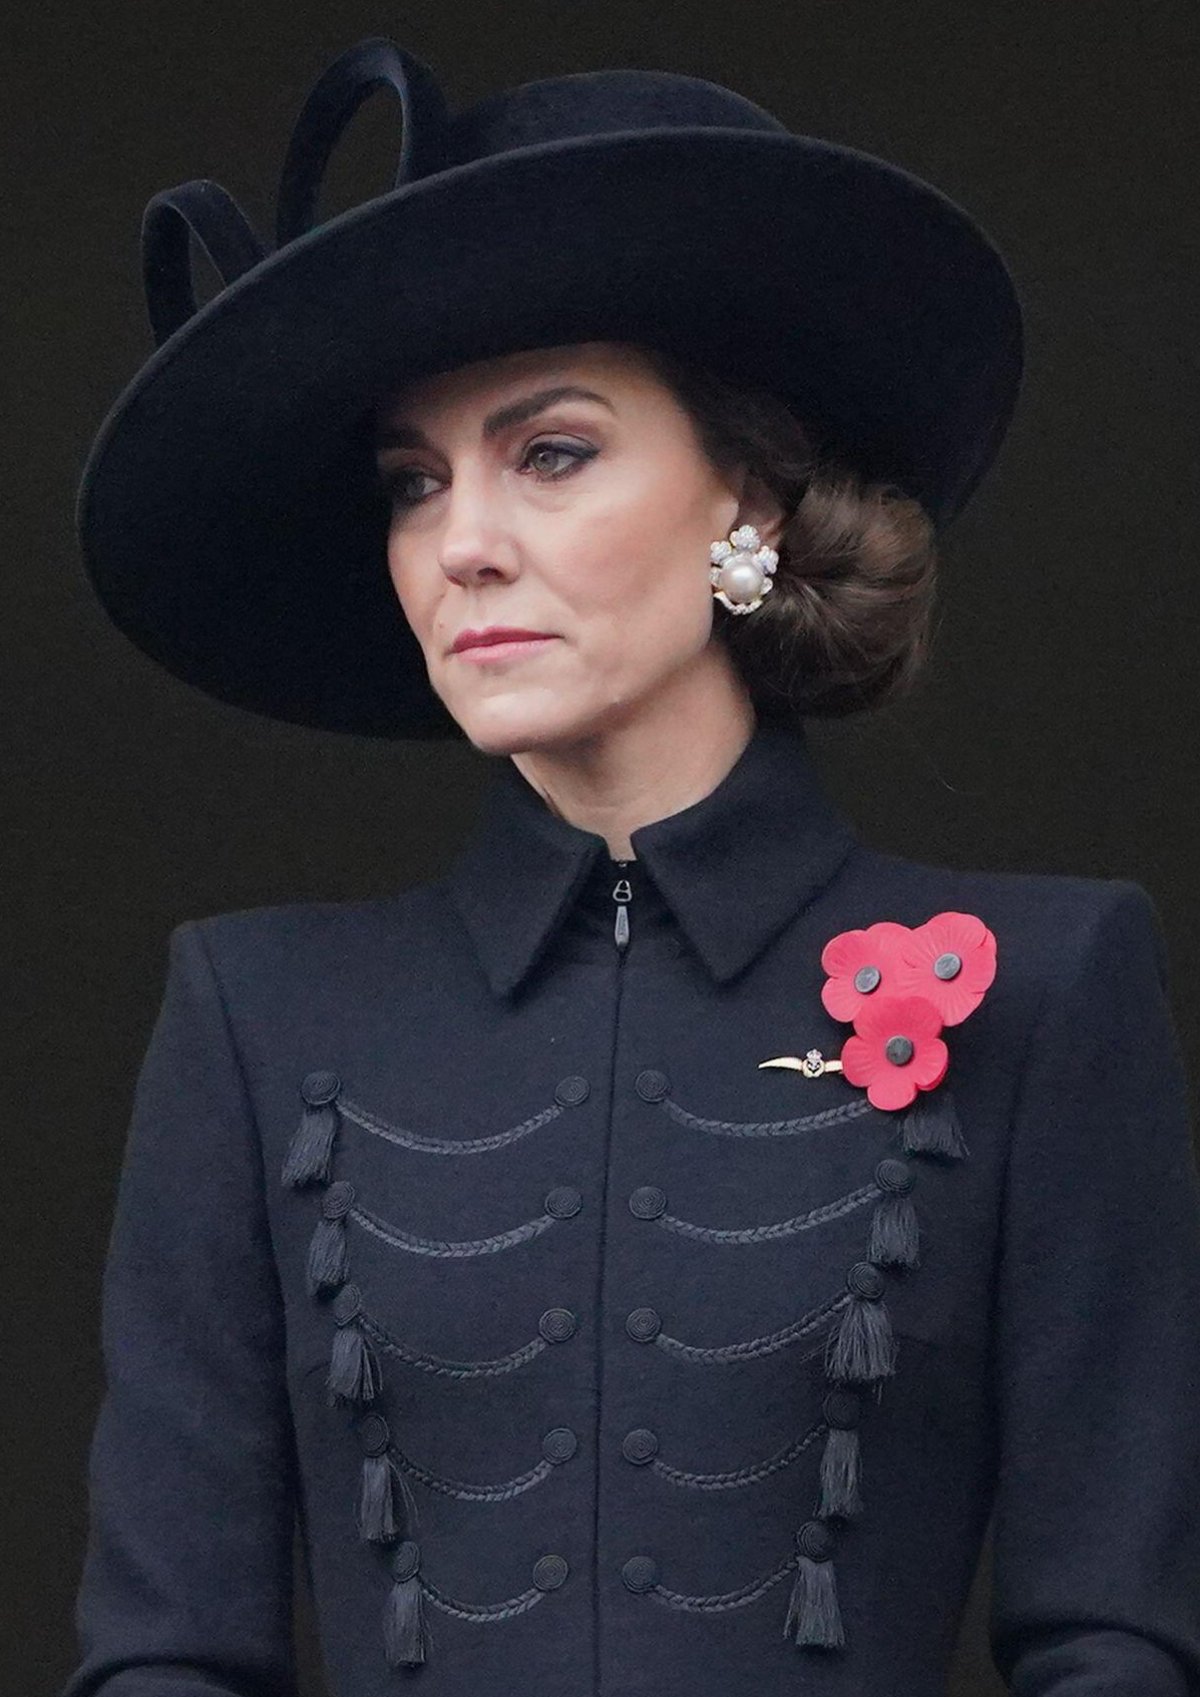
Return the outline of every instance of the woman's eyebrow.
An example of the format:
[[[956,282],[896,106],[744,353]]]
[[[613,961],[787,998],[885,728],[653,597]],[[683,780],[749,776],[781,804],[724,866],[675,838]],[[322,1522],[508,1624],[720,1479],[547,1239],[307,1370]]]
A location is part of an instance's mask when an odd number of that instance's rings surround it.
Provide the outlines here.
[[[505,405],[486,417],[481,431],[486,439],[493,438],[515,425],[525,422],[550,406],[564,399],[577,399],[597,402],[614,412],[613,406],[603,395],[579,385],[561,385],[539,390]],[[398,447],[432,450],[432,445],[420,430],[402,422],[385,425],[375,437],[375,451]]]

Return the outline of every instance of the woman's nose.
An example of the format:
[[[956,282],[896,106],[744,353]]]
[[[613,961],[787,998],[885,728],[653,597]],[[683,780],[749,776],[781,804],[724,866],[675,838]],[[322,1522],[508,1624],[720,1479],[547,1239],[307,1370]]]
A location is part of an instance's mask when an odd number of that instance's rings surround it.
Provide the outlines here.
[[[484,487],[484,478],[459,471],[446,494],[444,525],[440,539],[439,560],[444,574],[456,581],[487,575],[511,575],[516,565],[515,542],[504,526],[495,490]]]

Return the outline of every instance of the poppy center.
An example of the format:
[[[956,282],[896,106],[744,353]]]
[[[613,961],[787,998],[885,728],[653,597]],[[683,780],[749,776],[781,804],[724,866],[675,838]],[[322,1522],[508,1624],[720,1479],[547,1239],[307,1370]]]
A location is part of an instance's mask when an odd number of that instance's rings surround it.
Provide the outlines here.
[[[901,1066],[911,1060],[914,1052],[913,1042],[908,1037],[901,1035],[895,1035],[888,1040],[885,1046],[885,1054],[890,1063]]]

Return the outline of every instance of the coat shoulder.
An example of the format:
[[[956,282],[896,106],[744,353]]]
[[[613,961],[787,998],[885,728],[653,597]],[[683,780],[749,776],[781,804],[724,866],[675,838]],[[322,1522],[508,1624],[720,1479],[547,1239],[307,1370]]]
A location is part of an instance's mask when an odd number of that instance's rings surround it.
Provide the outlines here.
[[[891,919],[917,927],[936,914],[952,910],[977,914],[995,935],[1007,985],[1020,1000],[1040,1000],[1051,986],[1069,983],[1083,972],[1100,936],[1111,931],[1151,940],[1165,977],[1167,946],[1161,913],[1147,886],[1130,877],[962,868],[921,861],[873,849],[864,849],[850,878],[861,880],[864,893],[875,892],[870,919]]]
[[[1008,924],[1042,926],[1048,921],[1087,924],[1113,907],[1130,902],[1154,905],[1146,886],[1131,878],[1028,871],[964,868],[909,858],[865,846],[858,857],[858,875],[901,901],[935,903],[942,908],[984,906]]]
[[[186,919],[174,928],[176,933],[196,933],[221,977],[272,979],[285,972],[309,977],[401,944],[410,952],[436,947],[446,921],[446,906],[435,883],[420,883],[374,898],[285,903],[256,906]]]

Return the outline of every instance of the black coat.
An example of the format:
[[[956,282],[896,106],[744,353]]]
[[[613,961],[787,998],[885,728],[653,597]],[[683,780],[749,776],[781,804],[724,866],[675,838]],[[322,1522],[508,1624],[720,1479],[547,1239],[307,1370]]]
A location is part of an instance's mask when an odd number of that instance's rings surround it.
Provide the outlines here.
[[[82,1656],[63,1697],[283,1697],[292,1691],[291,1542],[298,1512],[333,1697],[382,1697],[410,1679],[439,1697],[796,1697],[936,1697],[943,1685],[990,1512],[996,1512],[991,1638],[998,1667],[1021,1697],[1179,1697],[1200,1692],[1200,1202],[1159,917],[1144,887],[1128,879],[960,872],[869,848],[824,793],[803,738],[761,727],[727,778],[698,804],[633,832],[633,864],[615,866],[602,838],[557,819],[506,760],[472,839],[443,879],[379,900],[270,907],[186,922],[172,932],[165,998],[139,1081],[105,1277],[103,1337],[109,1382],[90,1455],[91,1535],[78,1604]],[[978,1008],[945,1036],[958,1139],[923,1148],[914,1116],[877,1109],[845,1077],[757,1067],[780,1053],[837,1055],[851,1030],[823,1009],[821,949],[833,934],[888,918],[914,928],[947,909],[977,914],[997,937],[997,977]]]

